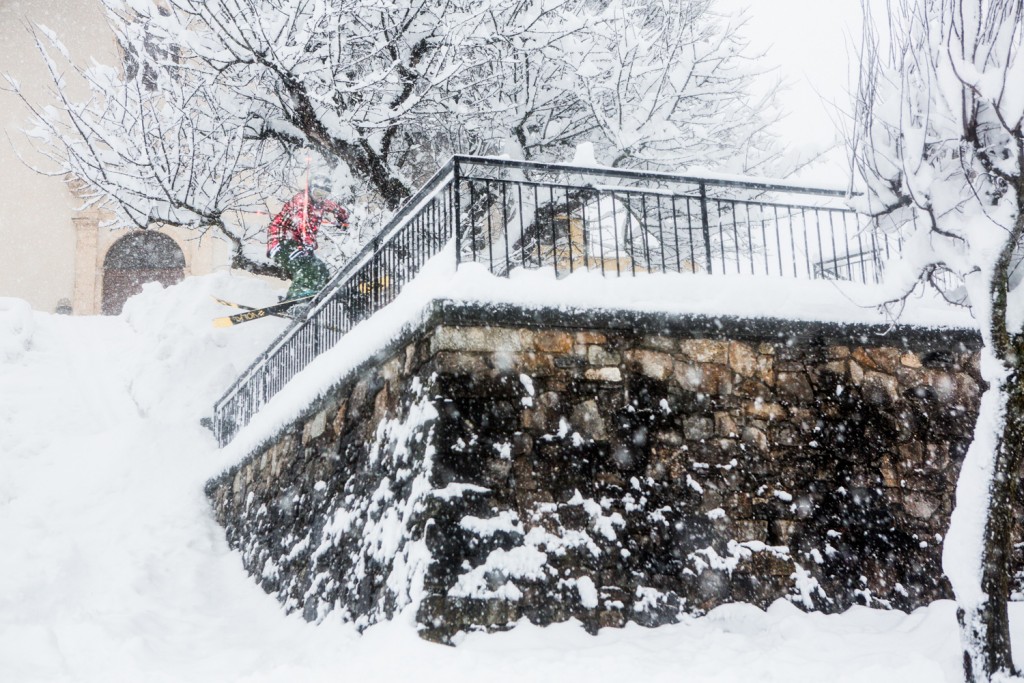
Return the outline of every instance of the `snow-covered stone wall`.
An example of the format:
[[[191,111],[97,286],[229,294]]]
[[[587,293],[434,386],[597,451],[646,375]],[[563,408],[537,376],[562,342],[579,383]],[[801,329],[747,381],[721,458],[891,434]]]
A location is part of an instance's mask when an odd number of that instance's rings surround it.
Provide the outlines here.
[[[523,617],[540,624],[577,618],[589,629],[635,622],[654,626],[734,600],[765,606],[782,597],[813,610],[840,611],[855,603],[909,609],[950,594],[941,572],[940,550],[960,461],[969,443],[980,392],[976,355],[979,340],[970,332],[620,312],[589,313],[438,302],[425,323],[338,384],[298,421],[207,488],[218,518],[261,586],[312,621],[336,614],[363,625],[400,614],[416,621],[426,637],[447,641],[460,630],[507,627]]]

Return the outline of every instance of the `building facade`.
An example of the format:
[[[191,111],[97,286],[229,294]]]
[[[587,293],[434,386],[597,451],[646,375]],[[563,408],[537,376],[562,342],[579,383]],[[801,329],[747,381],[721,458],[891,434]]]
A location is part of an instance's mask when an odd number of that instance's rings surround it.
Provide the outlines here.
[[[0,142],[0,296],[27,300],[36,310],[80,314],[118,313],[127,296],[138,291],[144,282],[158,281],[168,285],[186,276],[204,274],[229,265],[230,245],[212,235],[172,227],[158,230],[112,229],[107,226],[110,217],[97,208],[81,209],[82,203],[63,176],[46,174],[55,170],[54,164],[41,155],[24,132],[30,125],[30,112],[4,82],[0,94],[0,123],[5,139]],[[44,26],[62,39],[76,65],[87,65],[93,60],[112,65],[118,62],[117,46],[98,0],[70,3],[63,0],[0,0],[0,72],[15,79],[28,99],[41,106],[52,101],[53,84],[35,42],[31,27]],[[74,87],[74,78],[67,79],[73,96],[85,94]]]

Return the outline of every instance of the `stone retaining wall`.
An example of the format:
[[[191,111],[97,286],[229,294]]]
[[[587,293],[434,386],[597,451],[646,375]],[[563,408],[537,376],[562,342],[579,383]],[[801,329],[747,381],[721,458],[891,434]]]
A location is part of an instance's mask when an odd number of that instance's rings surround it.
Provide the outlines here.
[[[734,600],[765,606],[782,596],[808,608],[837,612],[855,603],[909,609],[950,594],[939,564],[959,464],[969,443],[980,394],[974,335],[901,328],[887,331],[854,326],[615,313],[535,311],[441,303],[425,325],[339,385],[282,435],[208,487],[218,519],[264,588],[313,621],[335,612],[362,625],[403,613],[416,620],[425,636],[443,641],[462,629],[505,627],[524,617],[541,624],[577,617],[590,629],[633,621],[654,626]]]

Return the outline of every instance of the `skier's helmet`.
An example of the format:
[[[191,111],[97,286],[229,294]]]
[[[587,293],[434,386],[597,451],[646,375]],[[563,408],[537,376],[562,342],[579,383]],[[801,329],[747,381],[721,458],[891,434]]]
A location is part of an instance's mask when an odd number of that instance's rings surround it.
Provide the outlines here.
[[[326,195],[330,193],[332,183],[329,175],[322,173],[317,173],[310,178],[310,190],[322,194]]]

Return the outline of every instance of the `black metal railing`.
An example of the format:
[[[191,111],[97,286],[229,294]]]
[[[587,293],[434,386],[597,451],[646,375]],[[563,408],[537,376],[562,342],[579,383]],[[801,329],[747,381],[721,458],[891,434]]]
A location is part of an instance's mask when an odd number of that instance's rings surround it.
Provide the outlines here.
[[[802,187],[776,182],[688,177],[635,171],[575,167],[467,157],[458,159],[456,188],[460,261],[482,262],[494,274],[505,274],[516,268],[551,267],[558,278],[584,268],[618,276],[657,272],[700,272],[710,274],[741,274],[809,278],[836,278],[875,283],[881,277],[880,268],[835,267],[880,253],[879,265],[895,247],[890,237],[844,206],[844,191]]]
[[[287,382],[358,323],[394,300],[405,284],[454,236],[456,263],[477,262],[501,276],[517,268],[551,268],[557,278],[582,270],[598,270],[608,276],[633,276],[644,273],[672,272],[851,280],[869,283],[880,280],[882,265],[901,245],[843,205],[844,191],[726,178],[702,178],[643,172],[456,156],[424,185],[315,298],[307,318],[290,326],[242,375],[215,405],[214,430],[220,444],[226,444]]]

